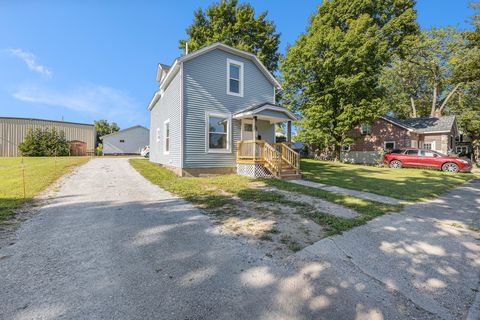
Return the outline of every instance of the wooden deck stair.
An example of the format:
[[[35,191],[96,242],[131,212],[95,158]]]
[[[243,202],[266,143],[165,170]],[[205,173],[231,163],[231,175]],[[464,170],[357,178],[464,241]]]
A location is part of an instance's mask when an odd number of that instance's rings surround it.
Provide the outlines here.
[[[300,168],[300,155],[289,147],[286,143],[280,143],[270,144],[262,140],[242,140],[237,142],[237,163],[246,164],[252,164],[261,165],[265,168],[276,178],[286,180],[301,179]]]

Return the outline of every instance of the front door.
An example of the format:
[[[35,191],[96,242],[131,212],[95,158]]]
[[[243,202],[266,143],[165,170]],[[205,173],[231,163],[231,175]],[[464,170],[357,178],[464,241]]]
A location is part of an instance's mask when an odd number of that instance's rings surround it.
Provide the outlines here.
[[[241,130],[241,140],[253,140],[253,120],[246,119],[242,119],[241,124],[242,125]]]

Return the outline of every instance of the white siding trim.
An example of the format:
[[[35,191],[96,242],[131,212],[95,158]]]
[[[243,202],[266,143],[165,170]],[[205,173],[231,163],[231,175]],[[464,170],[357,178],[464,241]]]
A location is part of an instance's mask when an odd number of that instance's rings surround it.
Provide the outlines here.
[[[244,64],[245,63],[228,58],[227,59],[227,94],[230,95],[241,97],[243,97],[244,93]],[[239,74],[239,93],[231,92],[230,89],[230,65],[232,64],[236,65],[240,67]]]
[[[232,151],[232,146],[231,148],[232,142],[232,119],[231,114],[227,114],[217,113],[206,112],[205,115],[206,115],[205,120],[205,149],[207,153],[231,153]],[[211,117],[215,117],[226,118],[228,119],[227,132],[227,148],[225,149],[210,149],[209,146],[209,118]]]
[[[184,166],[184,139],[185,141],[184,133],[183,128],[184,130],[184,76],[183,78],[184,72],[184,66],[182,62],[180,69],[180,167],[183,168]]]

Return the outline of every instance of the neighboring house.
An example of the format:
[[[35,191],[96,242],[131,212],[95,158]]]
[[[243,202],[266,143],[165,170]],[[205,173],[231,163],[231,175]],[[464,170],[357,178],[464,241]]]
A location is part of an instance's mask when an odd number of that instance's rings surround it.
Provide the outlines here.
[[[354,141],[353,145],[345,146],[342,151],[342,160],[346,162],[372,164],[379,160],[381,150],[388,150],[411,147],[429,149],[441,152],[447,154],[456,152],[455,145],[459,135],[457,126],[455,116],[446,116],[438,118],[432,118],[428,117],[404,119],[398,119],[386,116],[382,116],[371,123],[373,124],[364,124],[354,129],[350,134]]]
[[[287,139],[291,140],[291,121],[297,120],[292,112],[275,104],[275,94],[282,87],[255,55],[220,43],[216,43],[176,59],[171,66],[160,64],[157,71],[157,80],[161,85],[149,105],[150,115],[150,161],[160,164],[171,169],[179,175],[195,176],[209,174],[237,173],[250,176],[261,176],[292,177],[299,173],[298,154],[283,144],[275,144],[275,123],[287,122],[289,130]]]
[[[0,117],[0,157],[11,157],[20,156],[18,146],[25,138],[30,129],[44,128],[55,128],[58,132],[63,131],[66,139],[70,144],[71,154],[81,156],[90,155],[94,155],[96,136],[96,131],[93,124],[87,124],[72,122],[40,119],[28,118],[4,117]]]
[[[100,137],[102,141],[103,147],[103,154],[106,155],[137,154],[140,154],[142,147],[149,145],[149,129],[139,125],[128,128]]]

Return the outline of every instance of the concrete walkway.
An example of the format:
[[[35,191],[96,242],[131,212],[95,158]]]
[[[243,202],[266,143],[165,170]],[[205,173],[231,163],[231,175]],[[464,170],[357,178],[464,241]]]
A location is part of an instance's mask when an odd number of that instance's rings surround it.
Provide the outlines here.
[[[286,180],[289,182],[304,186],[320,189],[332,192],[340,193],[377,202],[393,205],[397,205],[406,203],[406,201],[401,200],[386,196],[383,196],[367,192],[360,191],[354,190],[333,186],[326,185],[324,184],[306,180]]]
[[[480,181],[478,180],[452,190],[439,199],[408,205],[403,212],[381,216],[365,225],[351,230],[342,235],[326,238],[306,248],[297,254],[298,258],[309,262],[316,261],[322,265],[327,262],[347,274],[359,276],[363,275],[384,285],[386,290],[403,295],[415,303],[417,307],[433,314],[439,319],[480,319],[480,231],[480,193]]]
[[[223,235],[200,210],[148,182],[133,169],[125,158],[105,158],[92,160],[68,177],[50,202],[39,209],[39,213],[20,227],[14,244],[0,249],[0,319],[277,319],[413,319],[464,318],[468,312],[477,320],[479,313],[472,308],[480,268],[479,235],[466,228],[451,227],[448,221],[453,218],[466,225],[478,220],[480,187],[478,183],[458,189],[435,204],[407,208],[405,213],[384,216],[340,236],[323,240],[287,259],[276,259],[269,256],[259,247],[243,238]]]

